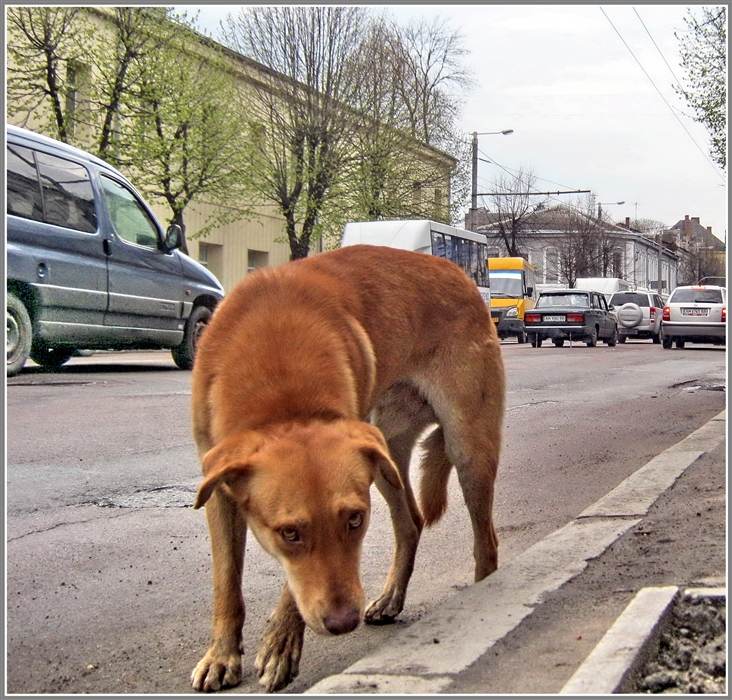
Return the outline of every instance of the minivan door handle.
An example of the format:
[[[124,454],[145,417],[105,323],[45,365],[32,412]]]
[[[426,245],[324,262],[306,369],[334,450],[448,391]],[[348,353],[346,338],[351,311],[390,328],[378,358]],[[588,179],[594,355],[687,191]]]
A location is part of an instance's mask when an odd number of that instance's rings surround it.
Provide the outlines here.
[[[103,242],[103,249],[105,253],[108,257],[112,255],[112,248],[110,239],[104,239]]]

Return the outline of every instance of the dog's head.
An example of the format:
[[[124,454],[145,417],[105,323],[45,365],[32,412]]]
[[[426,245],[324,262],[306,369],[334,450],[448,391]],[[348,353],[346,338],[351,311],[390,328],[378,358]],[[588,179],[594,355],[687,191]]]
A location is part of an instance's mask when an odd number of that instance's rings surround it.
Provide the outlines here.
[[[370,514],[370,486],[376,477],[383,479],[395,488],[403,488],[397,468],[389,457],[387,446],[381,433],[369,424],[353,421],[317,422],[293,424],[263,431],[248,431],[230,436],[205,455],[203,462],[205,478],[199,489],[195,507],[203,506],[217,488],[236,501],[260,544],[283,565],[290,590],[307,625],[318,634],[339,634],[352,631],[360,624],[364,609],[364,594],[360,581],[360,551]]]

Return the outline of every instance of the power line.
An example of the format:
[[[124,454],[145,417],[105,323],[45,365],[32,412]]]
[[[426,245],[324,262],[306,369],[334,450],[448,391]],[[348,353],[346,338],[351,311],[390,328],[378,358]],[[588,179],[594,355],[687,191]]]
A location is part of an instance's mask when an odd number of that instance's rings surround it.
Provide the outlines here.
[[[602,7],[599,8],[641,69],[651,83],[658,94],[689,137],[693,143],[707,161],[712,167],[717,175],[724,181],[724,177],[713,163],[708,156],[695,140],[674,110],[643,66],[621,34]]]
[[[635,7],[633,7],[633,10],[641,24],[645,30],[658,52],[664,62],[678,85],[681,86],[681,82],[674,72],[664,55],[660,49],[652,35],[640,16]]]

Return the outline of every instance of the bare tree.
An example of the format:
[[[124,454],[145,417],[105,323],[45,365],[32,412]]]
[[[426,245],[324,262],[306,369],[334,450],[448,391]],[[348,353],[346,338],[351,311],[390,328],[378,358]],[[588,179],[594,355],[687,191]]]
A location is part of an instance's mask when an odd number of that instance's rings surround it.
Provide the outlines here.
[[[612,223],[597,218],[591,196],[570,204],[553,208],[546,213],[552,222],[544,226],[561,232],[555,239],[553,243],[556,253],[551,262],[551,272],[569,286],[574,286],[578,278],[594,277],[620,276],[620,265],[623,247],[621,232]]]
[[[499,234],[509,256],[522,256],[525,241],[535,229],[534,215],[545,207],[545,200],[540,196],[534,194],[536,178],[531,170],[522,168],[512,174],[504,170],[492,180],[491,187],[492,193],[489,197],[494,224],[490,228]]]
[[[348,155],[352,126],[345,106],[354,103],[359,45],[366,25],[366,10],[355,7],[299,7],[272,6],[243,8],[236,17],[229,15],[223,26],[225,44],[273,70],[260,76],[253,86],[251,103],[252,133],[258,136],[259,146],[254,169],[260,176],[254,187],[259,199],[274,203],[285,219],[285,230],[293,259],[307,257],[312,239],[318,235],[318,219],[323,211]]]

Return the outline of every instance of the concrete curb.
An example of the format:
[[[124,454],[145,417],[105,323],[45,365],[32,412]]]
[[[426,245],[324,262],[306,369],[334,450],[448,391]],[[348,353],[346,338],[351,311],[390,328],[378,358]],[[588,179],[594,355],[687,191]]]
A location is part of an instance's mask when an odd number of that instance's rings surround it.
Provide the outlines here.
[[[624,533],[638,523],[658,497],[698,458],[725,440],[725,411],[684,439],[661,453],[572,521],[504,564],[492,575],[460,592],[439,609],[394,636],[389,642],[336,675],[324,679],[305,691],[306,694],[425,694],[445,691],[456,675],[475,662],[497,642],[515,628],[539,606],[547,594],[559,588],[584,570],[589,560],[599,556]]]
[[[679,592],[675,585],[661,588],[645,588],[640,591],[622,613],[594,649],[561,690],[560,694],[586,695],[591,694],[609,694],[630,691],[635,678],[657,647],[660,635]]]

